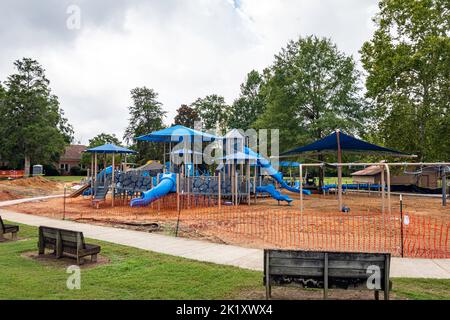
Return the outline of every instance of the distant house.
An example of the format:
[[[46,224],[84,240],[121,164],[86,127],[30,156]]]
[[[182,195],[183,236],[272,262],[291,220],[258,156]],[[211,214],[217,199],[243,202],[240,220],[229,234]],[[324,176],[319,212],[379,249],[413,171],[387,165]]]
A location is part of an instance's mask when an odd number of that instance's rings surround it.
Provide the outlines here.
[[[353,183],[358,184],[381,184],[381,172],[382,170],[380,166],[370,166],[362,170],[360,170],[351,174],[352,176]]]
[[[435,189],[439,187],[438,182],[440,178],[440,172],[438,168],[428,167],[420,170],[416,173],[405,174],[399,175],[392,175],[390,178],[391,182],[391,186],[413,186],[430,189]],[[358,184],[381,184],[381,174],[382,170],[380,166],[369,166],[369,167],[351,174],[352,176],[353,183]],[[387,179],[385,171],[385,182]]]
[[[70,145],[66,147],[65,152],[60,158],[58,165],[58,169],[59,169],[61,175],[67,175],[70,173],[70,169],[73,167],[77,166],[81,168],[85,168],[80,163],[82,156],[82,152],[86,150],[88,148],[84,145]]]

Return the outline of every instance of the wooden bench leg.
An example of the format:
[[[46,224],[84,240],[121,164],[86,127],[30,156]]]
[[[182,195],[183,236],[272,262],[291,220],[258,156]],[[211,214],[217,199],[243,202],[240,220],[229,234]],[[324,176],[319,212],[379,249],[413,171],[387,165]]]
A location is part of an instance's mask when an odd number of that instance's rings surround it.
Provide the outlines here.
[[[84,258],[80,257],[77,256],[77,264],[79,265],[83,265],[84,263]]]
[[[17,240],[17,232],[13,232],[11,238],[12,236],[12,240]]]
[[[91,254],[91,262],[96,263],[97,261],[97,254],[93,254],[92,256]]]
[[[379,290],[375,290],[374,293],[375,300],[379,300]]]

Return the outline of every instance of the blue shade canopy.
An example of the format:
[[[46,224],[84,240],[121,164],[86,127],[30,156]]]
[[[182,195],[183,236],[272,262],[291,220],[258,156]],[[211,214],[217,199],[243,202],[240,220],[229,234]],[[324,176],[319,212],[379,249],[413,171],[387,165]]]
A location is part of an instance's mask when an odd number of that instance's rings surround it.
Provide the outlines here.
[[[113,144],[106,144],[104,145],[88,149],[84,152],[93,153],[106,153],[110,154],[114,153],[123,154],[135,154],[138,152],[123,147],[117,146]]]
[[[226,155],[222,157],[216,158],[216,160],[225,160],[226,162],[235,161],[235,160],[240,161],[246,161],[244,160],[255,161],[255,162],[260,158],[254,155],[248,154],[241,152],[238,151],[238,152],[231,154]]]
[[[195,151],[188,149],[179,149],[175,150],[172,150],[170,153],[173,155],[177,155],[190,154],[199,155],[203,155],[203,153],[201,152]]]
[[[409,154],[372,144],[356,138],[341,132],[339,132],[339,137],[341,150],[353,152],[374,153],[381,153],[387,155],[399,157],[415,157]],[[280,154],[282,156],[286,156],[309,152],[323,153],[328,152],[338,151],[337,132],[335,132],[324,138],[305,146],[296,148]]]
[[[180,125],[175,125],[175,126],[157,131],[135,138],[135,140],[141,141],[158,142],[178,142],[182,141],[184,137],[188,137],[190,139],[187,141],[192,141],[195,137],[200,141],[211,141],[216,140],[221,138],[216,136]]]
[[[299,162],[289,161],[280,161],[279,164],[280,167],[299,167],[300,163]]]

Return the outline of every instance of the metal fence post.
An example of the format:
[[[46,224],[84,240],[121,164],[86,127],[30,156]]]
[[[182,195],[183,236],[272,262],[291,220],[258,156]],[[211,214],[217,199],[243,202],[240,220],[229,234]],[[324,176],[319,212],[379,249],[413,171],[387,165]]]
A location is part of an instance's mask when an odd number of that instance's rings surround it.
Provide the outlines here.
[[[400,213],[401,233],[401,256],[404,257],[404,243],[403,226],[403,198],[401,194],[400,195]]]
[[[66,202],[66,189],[67,191],[66,185],[64,185],[64,189],[63,204],[63,218],[61,219],[65,220]]]

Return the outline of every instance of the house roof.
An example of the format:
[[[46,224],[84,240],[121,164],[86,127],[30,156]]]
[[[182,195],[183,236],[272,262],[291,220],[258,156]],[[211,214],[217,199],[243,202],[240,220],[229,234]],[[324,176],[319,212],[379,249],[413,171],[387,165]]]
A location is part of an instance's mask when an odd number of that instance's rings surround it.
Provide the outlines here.
[[[65,149],[65,153],[60,157],[60,161],[69,160],[81,160],[82,154],[82,152],[86,150],[86,146],[84,145],[68,145]]]
[[[379,174],[383,171],[382,170],[380,166],[370,166],[362,170],[360,170],[351,174],[353,176],[371,176]]]

